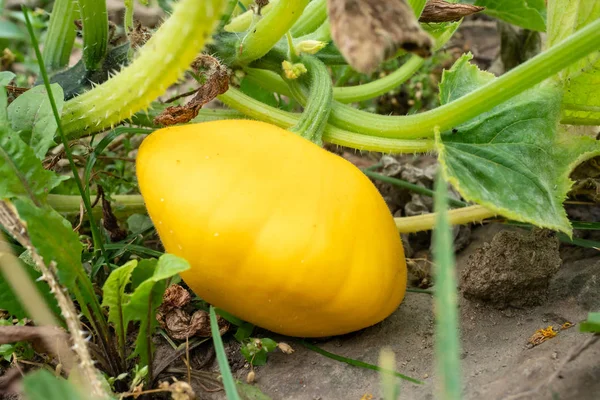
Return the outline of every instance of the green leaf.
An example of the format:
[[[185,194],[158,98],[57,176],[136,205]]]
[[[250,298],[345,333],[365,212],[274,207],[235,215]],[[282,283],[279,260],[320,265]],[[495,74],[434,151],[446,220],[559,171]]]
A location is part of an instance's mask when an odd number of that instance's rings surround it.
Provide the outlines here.
[[[13,73],[9,71],[3,71],[1,72],[0,73],[0,87],[4,87],[8,85],[15,77],[16,75]]]
[[[580,324],[580,331],[585,332],[587,332],[600,333],[600,312],[597,312],[593,313],[589,313],[588,315],[588,319]]]
[[[13,130],[19,133],[22,139],[32,148],[39,159],[43,159],[49,149],[54,143],[53,139],[57,130],[57,124],[50,103],[47,92],[44,86],[40,85],[29,90],[12,102],[8,108],[8,117]],[[64,102],[62,88],[57,84],[52,84],[51,88],[56,104],[59,113],[61,113]]]
[[[554,85],[546,84],[523,93],[479,116],[441,135],[435,135],[440,162],[448,179],[466,200],[478,203],[508,218],[571,234],[572,229],[562,204],[572,183],[569,179],[569,172],[580,162],[600,153],[600,144],[591,138],[571,136],[557,131],[560,112],[560,90]],[[440,99],[442,104],[452,101],[494,79],[492,75],[478,70],[476,66],[469,64],[470,54],[459,58],[450,71],[445,71],[440,86]]]
[[[45,369],[41,369],[28,374],[24,377],[22,383],[27,400],[84,400],[84,398],[71,383],[61,377],[57,377]]]
[[[515,25],[528,29],[542,32],[546,31],[546,9],[545,0],[477,0],[474,4],[478,6],[483,6],[487,8],[483,11],[487,14]]]
[[[129,301],[130,295],[124,292],[131,279],[132,272],[137,265],[137,260],[131,260],[124,265],[112,271],[103,286],[103,299],[102,306],[109,307],[108,321],[113,323],[117,336],[118,343],[120,347],[124,345],[125,336],[127,331],[127,326],[124,319],[123,308],[125,304]]]
[[[23,318],[30,317],[23,307],[8,281],[6,281],[1,271],[0,274],[0,309],[8,311],[10,315],[20,319]],[[24,267],[33,282],[48,305],[57,317],[61,315],[55,297],[50,293],[50,289],[47,283],[44,281],[38,280],[42,274],[31,265],[26,262],[24,263],[29,265]]]
[[[124,308],[124,326],[128,325],[130,321],[140,321],[140,327],[136,341],[135,348],[131,356],[140,356],[140,365],[149,365],[153,345],[151,340],[151,336],[158,324],[156,320],[156,312],[162,301],[162,297],[166,288],[166,284],[165,280],[191,267],[185,260],[170,254],[165,254],[159,258],[158,262],[152,276],[137,286]]]
[[[133,271],[131,281],[132,290],[134,290],[142,283],[148,279],[153,275],[157,265],[158,260],[153,258],[151,259],[144,259],[140,260],[137,266]]]
[[[26,223],[28,232],[31,242],[46,264],[55,262],[60,282],[69,289],[73,288],[77,277],[88,277],[81,263],[82,244],[80,243],[78,234],[74,232],[71,224],[52,208],[48,206],[37,207],[29,201],[17,199],[13,203],[20,218]]]
[[[140,232],[144,232],[149,229],[153,227],[153,224],[151,220],[148,216],[140,214],[132,214],[127,220],[128,231],[133,234],[139,234]]]
[[[563,104],[563,120],[571,124],[600,125],[600,51],[596,51],[574,63],[559,74],[559,78],[563,85],[564,91]],[[590,23],[600,18],[600,2],[585,0],[556,0],[549,3],[548,18],[548,45],[553,46]]]

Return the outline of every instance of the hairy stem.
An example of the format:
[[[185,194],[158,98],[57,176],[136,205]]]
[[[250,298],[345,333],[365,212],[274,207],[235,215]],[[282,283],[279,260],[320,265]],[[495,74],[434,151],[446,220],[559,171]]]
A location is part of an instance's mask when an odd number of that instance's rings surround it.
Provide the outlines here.
[[[43,59],[48,71],[55,71],[63,68],[68,65],[76,33],[74,21],[78,18],[78,12],[76,0],[56,0],[53,6],[43,51]]]
[[[78,137],[100,131],[130,117],[136,112],[146,108],[171,85],[176,82],[202,49],[222,14],[223,1],[218,0],[183,0],[178,2],[172,15],[143,47],[136,59],[119,73],[101,85],[67,102],[64,107],[62,120],[65,132],[69,137]]]
[[[308,84],[309,88],[309,93],[305,108],[297,124],[289,129],[293,132],[297,132],[303,137],[311,141],[320,146],[322,145],[322,136],[327,123],[331,108],[331,104],[333,96],[332,91],[332,83],[326,66],[320,61],[313,57],[307,56],[302,58],[302,62],[305,64],[309,71],[310,83]],[[299,91],[303,90],[301,82],[297,79],[289,81],[289,86]]]
[[[83,57],[85,66],[87,70],[92,71],[96,70],[100,65],[104,58],[107,52],[108,40],[108,15],[105,1],[99,0],[77,0],[78,2],[83,26]]]
[[[236,62],[242,65],[245,65],[253,61],[262,57],[269,52],[274,45],[279,41],[300,17],[309,0],[281,0],[267,15],[262,17],[250,31],[246,35],[239,44],[237,48],[237,53]]]
[[[327,0],[312,0],[308,5],[300,17],[292,27],[290,31],[293,37],[299,37],[310,33],[316,30],[327,18]]]
[[[250,9],[232,19],[224,28],[225,31],[228,32],[238,33],[243,32],[249,29],[256,20],[258,18],[253,10]],[[268,5],[264,6],[261,10],[261,14],[263,17],[269,14],[269,13],[281,0],[271,0]]]

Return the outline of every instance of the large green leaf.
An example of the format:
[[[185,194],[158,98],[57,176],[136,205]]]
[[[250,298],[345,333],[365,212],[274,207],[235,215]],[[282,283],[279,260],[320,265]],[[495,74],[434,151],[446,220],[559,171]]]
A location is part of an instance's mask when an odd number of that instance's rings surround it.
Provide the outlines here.
[[[492,16],[510,23],[527,29],[539,31],[546,31],[546,9],[545,0],[476,0],[474,4],[478,6],[482,6],[486,8],[484,12]]]
[[[557,132],[561,101],[560,90],[553,84],[546,84],[525,92],[450,131],[437,136],[439,159],[448,178],[465,199],[476,202],[506,217],[571,234],[572,230],[562,204],[572,183],[569,179],[569,173],[579,162],[600,153],[600,144],[592,138],[573,136]],[[440,88],[440,99],[442,104],[452,101],[494,79],[492,75],[481,71],[469,62],[471,54],[460,57],[450,71],[445,71]]]
[[[125,322],[123,310],[124,305],[129,302],[130,295],[125,292],[126,287],[130,282],[133,269],[137,266],[137,260],[131,260],[124,265],[112,271],[105,283],[103,287],[103,301],[102,305],[109,308],[108,321],[113,323],[117,336],[119,346],[123,346],[126,332],[127,332],[127,326]]]
[[[68,381],[61,377],[57,377],[50,372],[44,369],[40,369],[26,375],[23,379],[22,383],[24,392],[28,400],[83,400],[84,398],[74,386]]]
[[[44,86],[40,85],[33,88],[21,95],[8,106],[8,117],[13,130],[19,133],[22,139],[32,148],[39,159],[43,159],[49,149],[54,143],[53,139],[57,130],[57,124],[50,103],[47,92]],[[64,102],[62,88],[57,84],[52,84],[51,88],[59,113],[61,112]]]
[[[23,142],[19,136],[10,128],[6,109],[7,105],[7,98],[5,86],[15,74],[3,72],[0,76],[0,199],[24,196],[43,202],[48,193],[65,179],[57,176],[54,172],[45,170],[32,149]]]
[[[596,51],[567,68],[559,74],[559,78],[563,84],[564,89],[563,108],[563,117],[566,122],[574,124],[600,125],[600,51]],[[600,18],[600,1],[580,0],[550,0],[548,11],[548,45],[552,46],[562,41],[575,32],[590,23]]]
[[[70,289],[74,288],[76,277],[87,277],[81,262],[82,245],[77,234],[73,230],[71,224],[52,208],[48,206],[37,207],[27,199],[18,199],[13,202],[20,218],[26,223],[29,237],[36,250],[42,257],[46,264],[55,262],[60,282]]]
[[[140,361],[139,364],[143,366],[150,363],[149,355],[153,346],[151,336],[158,324],[155,316],[158,308],[162,301],[162,297],[166,288],[166,280],[175,275],[190,268],[190,266],[185,260],[170,254],[165,254],[159,258],[158,262],[154,271],[153,275],[137,286],[131,295],[129,301],[124,308],[124,323],[126,327],[130,321],[140,321],[140,329],[139,329],[134,350],[131,356],[139,356]]]

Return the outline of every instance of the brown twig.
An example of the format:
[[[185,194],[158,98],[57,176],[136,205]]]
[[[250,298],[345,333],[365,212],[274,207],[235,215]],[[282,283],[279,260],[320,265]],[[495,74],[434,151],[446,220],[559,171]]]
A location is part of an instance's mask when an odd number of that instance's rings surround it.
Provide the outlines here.
[[[455,22],[467,16],[483,11],[485,7],[476,6],[468,4],[452,3],[442,0],[428,0],[419,19],[420,22],[427,23]]]

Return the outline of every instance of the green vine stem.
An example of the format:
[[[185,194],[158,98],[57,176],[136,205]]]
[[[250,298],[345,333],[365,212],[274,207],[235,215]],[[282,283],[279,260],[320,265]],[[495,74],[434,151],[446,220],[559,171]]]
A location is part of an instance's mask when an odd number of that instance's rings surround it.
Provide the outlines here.
[[[327,18],[327,0],[312,0],[308,5],[300,17],[292,27],[290,31],[293,37],[299,37],[310,33],[316,30]]]
[[[127,216],[137,213],[145,213],[146,209],[141,195],[113,195],[110,197],[112,209],[116,217]],[[75,215],[80,213],[81,209],[82,200],[81,196],[75,195],[67,195],[49,194],[47,198],[47,204],[60,213],[64,215]],[[100,202],[92,209],[94,215],[102,216],[102,208]],[[95,194],[90,197],[94,198]]]
[[[554,75],[574,62],[597,50],[600,46],[600,20],[596,20],[565,40],[485,85],[452,102],[432,110],[410,116],[383,116],[359,110],[334,102],[330,119],[330,123],[341,128],[376,136],[407,139],[416,138],[433,137],[435,127],[439,127],[440,131],[448,130],[485,112]]]
[[[76,33],[74,21],[77,19],[78,12],[76,0],[55,0],[51,14],[43,51],[43,60],[48,71],[54,71],[62,69],[68,65]]]
[[[246,11],[232,19],[223,29],[227,32],[236,33],[240,33],[245,31],[249,29],[255,21],[257,17],[253,10],[249,9],[250,10]],[[261,14],[263,17],[269,14],[272,9],[281,1],[279,0],[271,0],[268,5],[264,6],[261,10]]]
[[[119,73],[101,85],[67,102],[63,110],[62,122],[66,134],[71,137],[78,137],[100,131],[130,117],[136,112],[148,107],[152,101],[165,92],[168,86],[176,82],[202,49],[222,14],[223,2],[219,0],[182,0],[176,4],[176,8],[171,16],[142,48],[136,59]]]
[[[246,35],[241,41],[237,48],[237,53],[236,62],[242,65],[245,65],[266,55],[271,49],[288,31],[298,19],[301,15],[309,0],[281,0],[267,15],[262,17]]]
[[[398,87],[408,80],[424,63],[425,60],[413,54],[399,69],[384,77],[362,85],[343,87],[338,87],[334,88],[334,99],[342,103],[349,103],[369,100],[384,94]]]
[[[449,220],[451,225],[460,225],[475,222],[479,222],[485,219],[496,216],[496,213],[480,205],[476,205],[460,208],[459,208],[448,211]],[[436,213],[429,213],[411,217],[406,217],[394,218],[397,228],[400,233],[410,233],[431,230],[435,227]]]
[[[303,137],[322,147],[322,136],[328,120],[331,109],[331,104],[333,99],[332,82],[327,68],[322,62],[315,58],[310,56],[301,57],[301,62],[306,66],[309,72],[310,81],[309,85],[309,93],[307,97],[307,102],[303,112],[297,124],[290,128],[290,131],[299,133]],[[299,91],[303,90],[301,79],[294,79],[289,82],[289,86],[295,90]]]
[[[83,57],[85,66],[87,70],[92,71],[97,69],[103,60],[107,52],[108,40],[108,15],[105,1],[99,0],[77,0],[78,1],[83,27]]]
[[[429,152],[434,150],[434,140],[405,140],[384,138],[364,135],[327,125],[323,135],[323,140],[330,143],[367,151],[379,151],[389,153],[422,153]],[[296,114],[287,112],[267,105],[251,97],[244,94],[237,89],[230,87],[226,93],[218,96],[219,100],[228,106],[242,113],[251,118],[271,123],[287,129],[296,124],[300,117]]]
[[[409,79],[423,64],[424,60],[417,56],[411,56],[408,61],[395,71],[384,77],[362,85],[351,86],[347,87],[333,87],[333,98],[342,103],[347,103],[358,102],[371,99],[386,93],[401,85]],[[286,96],[291,96],[290,91],[285,82],[278,74],[269,70],[254,68],[245,68],[246,77],[254,83],[272,92],[276,92]]]

